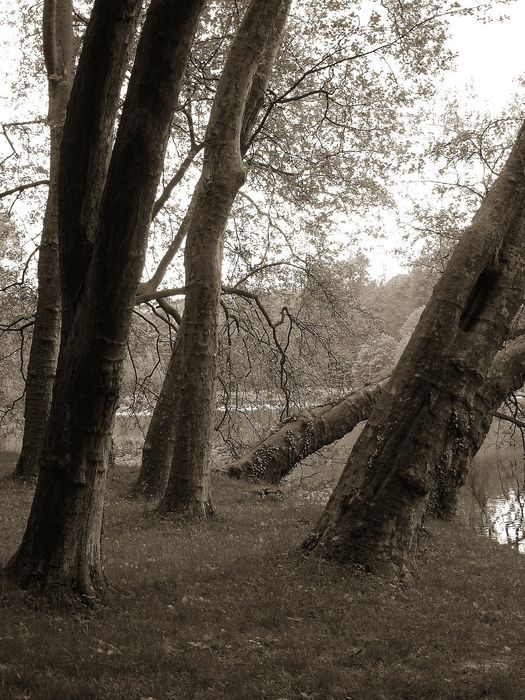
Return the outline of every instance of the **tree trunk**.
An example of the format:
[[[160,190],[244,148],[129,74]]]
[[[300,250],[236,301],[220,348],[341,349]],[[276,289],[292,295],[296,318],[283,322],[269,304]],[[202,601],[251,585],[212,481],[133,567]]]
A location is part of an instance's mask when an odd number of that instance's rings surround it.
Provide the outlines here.
[[[519,337],[496,355],[485,380],[475,393],[468,425],[460,426],[454,418],[450,423],[441,459],[438,464],[435,484],[430,498],[429,509],[432,515],[445,520],[451,520],[457,512],[459,489],[465,482],[472,460],[477,453],[489,431],[494,415],[504,400],[513,392],[521,388],[525,381],[525,337]]]
[[[22,447],[14,472],[15,477],[25,479],[34,478],[37,474],[50,407],[60,341],[60,286],[58,252],[57,205],[57,185],[60,145],[65,115],[73,78],[73,33],[71,0],[45,0],[43,10],[43,50],[48,81],[48,119],[50,134],[49,190],[39,251],[37,305],[25,387],[24,428]]]
[[[316,528],[305,543],[307,549],[319,549],[323,556],[360,565],[373,570],[388,572],[405,570],[416,550],[419,531],[446,442],[451,421],[461,427],[470,426],[475,398],[495,355],[507,336],[510,324],[522,300],[525,265],[523,246],[523,209],[525,202],[525,175],[522,164],[525,156],[525,129],[522,125],[509,159],[456,248],[392,376],[353,450],[343,474]]]
[[[367,420],[386,382],[381,383],[351,394],[339,403],[314,408],[279,425],[274,431],[227,469],[230,477],[260,481],[265,481],[276,484],[289,473],[301,461],[318,450],[348,434],[359,422]],[[525,337],[519,337],[496,355],[485,380],[476,393],[470,425],[460,426],[457,421],[450,421],[442,455],[437,467],[436,480],[430,499],[429,506],[431,514],[441,519],[450,520],[456,513],[459,489],[464,483],[472,460],[480,448],[489,430],[495,414],[503,401],[513,392],[519,389],[525,381]]]
[[[141,470],[132,491],[136,495],[144,495],[149,498],[160,497],[165,492],[173,459],[175,440],[175,431],[180,382],[181,377],[176,373],[181,363],[181,349],[175,345],[166,373],[162,388],[149,425],[142,453]],[[245,155],[249,147],[258,116],[266,98],[266,93],[273,65],[280,43],[280,39],[286,20],[288,3],[286,3],[276,21],[273,40],[266,44],[263,55],[253,79],[244,110],[240,139],[241,157]],[[196,192],[175,239],[173,249],[185,237],[196,206]],[[170,250],[164,257],[157,271],[150,281],[138,292],[154,290],[163,274],[163,261],[171,258]]]
[[[117,404],[121,370],[134,300],[144,260],[148,228],[173,114],[195,29],[204,0],[190,0],[176,3],[154,0],[150,5],[138,47],[104,188],[97,181],[95,193],[102,191],[98,213],[87,229],[68,225],[73,221],[85,223],[71,207],[71,201],[92,203],[93,191],[80,192],[81,173],[75,173],[75,164],[86,173],[93,166],[63,145],[73,141],[84,123],[72,117],[80,114],[79,105],[90,103],[91,76],[113,83],[97,93],[101,101],[115,86],[115,66],[108,75],[100,71],[100,60],[119,54],[122,65],[119,74],[123,79],[127,53],[142,3],[129,0],[96,1],[87,31],[65,127],[60,168],[71,173],[72,178],[59,177],[59,225],[62,292],[70,323],[62,338],[48,431],[35,495],[23,541],[6,570],[20,585],[61,594],[100,597],[106,586],[100,546],[104,494],[112,426]],[[89,245],[81,253],[73,245],[79,233]],[[93,102],[88,107],[100,115],[100,102]],[[115,119],[117,104],[104,117]],[[81,280],[74,277],[75,270],[81,274]]]
[[[229,477],[269,482],[276,484],[292,471],[297,464],[311,454],[343,437],[356,427],[358,423],[367,419],[386,382],[381,382],[377,384],[352,393],[338,403],[315,407],[297,416],[292,417],[279,425],[276,430],[256,445],[246,454],[228,468]]]
[[[172,456],[170,479],[158,509],[163,513],[172,512],[202,518],[212,517],[214,513],[210,488],[210,455],[215,403],[215,379],[224,231],[234,199],[246,176],[242,156],[247,144],[242,131],[251,128],[264,98],[266,86],[287,16],[290,0],[252,0],[246,12],[230,49],[217,89],[206,134],[202,175],[193,195],[187,227],[185,255],[186,288],[185,309],[178,333],[179,341],[176,346],[177,359],[170,363],[170,370],[177,373],[177,379],[169,378],[171,386],[175,380],[179,395],[174,416],[164,411],[164,403],[159,406],[159,415],[148,435],[148,443],[159,451],[169,447],[159,456],[147,455],[163,474],[166,470],[166,460]],[[154,438],[153,428],[165,431],[167,436]],[[171,418],[172,426],[166,424]]]
[[[180,353],[177,348],[181,336],[177,336],[157,402],[155,406],[147,432],[142,452],[141,468],[136,482],[133,487],[133,494],[137,496],[142,495],[148,498],[158,498],[164,493],[167,486],[174,448],[174,435],[173,422],[177,412],[177,404],[179,396],[179,376],[176,369],[180,364]]]

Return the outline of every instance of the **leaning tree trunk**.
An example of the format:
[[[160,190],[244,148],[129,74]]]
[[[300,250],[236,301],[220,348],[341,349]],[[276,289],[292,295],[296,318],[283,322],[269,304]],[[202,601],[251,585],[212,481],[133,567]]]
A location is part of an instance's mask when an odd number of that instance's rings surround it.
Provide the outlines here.
[[[14,472],[15,477],[24,479],[36,477],[50,408],[60,341],[60,287],[58,251],[57,204],[57,185],[60,144],[65,115],[73,78],[73,45],[72,0],[45,0],[43,8],[43,50],[48,83],[48,122],[50,130],[50,148],[49,189],[39,250],[37,304],[25,389],[24,428],[22,447]]]
[[[513,392],[521,388],[525,382],[525,337],[519,337],[496,355],[484,382],[479,387],[475,394],[468,423],[462,426],[459,412],[453,412],[442,455],[437,467],[436,479],[430,500],[430,512],[441,519],[453,519],[457,510],[459,489],[465,482],[472,461],[488,433],[494,416],[505,399]]]
[[[495,355],[507,336],[510,324],[522,300],[525,257],[523,247],[523,210],[525,202],[525,124],[521,129],[506,164],[456,248],[392,376],[353,450],[341,479],[315,529],[304,545],[306,549],[318,549],[324,556],[385,572],[405,570],[416,549],[419,530],[446,441],[451,421],[463,426],[470,425],[476,394],[488,371]]]
[[[121,371],[135,294],[143,265],[149,223],[171,123],[195,28],[205,0],[172,3],[165,0],[152,0],[141,35],[96,221],[80,230],[67,224],[75,220],[72,201],[91,202],[94,191],[69,190],[83,179],[74,175],[77,153],[63,146],[84,131],[76,116],[82,113],[82,104],[89,116],[98,115],[101,138],[107,138],[104,120],[114,121],[119,101],[102,104],[110,92],[118,96],[127,62],[127,55],[141,7],[139,0],[96,0],[88,27],[66,120],[61,158],[59,185],[59,224],[62,292],[69,325],[63,333],[48,431],[35,495],[23,541],[6,570],[22,586],[89,597],[102,595],[106,585],[100,546],[104,492],[113,421],[117,403]],[[99,93],[100,101],[93,103],[93,78],[103,84],[118,62],[119,72]]]
[[[214,513],[210,487],[210,457],[215,401],[215,383],[224,231],[235,196],[245,180],[245,169],[242,160],[243,131],[246,108],[255,89],[257,67],[264,65],[267,74],[270,55],[272,64],[286,18],[290,0],[252,0],[234,38],[219,81],[206,134],[202,173],[193,197],[185,250],[186,292],[184,313],[178,333],[181,338],[177,348],[180,359],[175,363],[180,394],[172,432],[174,449],[170,476],[165,493],[159,505],[159,512],[182,514],[202,518],[212,517]]]
[[[362,421],[367,419],[385,384],[385,381],[352,393],[337,403],[314,407],[281,423],[274,431],[228,468],[228,475],[234,478],[279,483],[303,459],[348,434]]]
[[[299,462],[323,447],[345,436],[360,422],[367,420],[386,381],[351,394],[338,403],[315,407],[282,423],[269,435],[228,468],[229,477],[277,483],[294,469]],[[455,420],[450,421],[441,459],[438,464],[435,483],[429,503],[431,514],[441,519],[450,519],[455,515],[460,487],[464,484],[472,460],[486,437],[494,416],[504,399],[522,386],[525,381],[525,337],[519,337],[496,355],[485,380],[476,393],[469,425],[459,425],[456,412],[451,413]]]

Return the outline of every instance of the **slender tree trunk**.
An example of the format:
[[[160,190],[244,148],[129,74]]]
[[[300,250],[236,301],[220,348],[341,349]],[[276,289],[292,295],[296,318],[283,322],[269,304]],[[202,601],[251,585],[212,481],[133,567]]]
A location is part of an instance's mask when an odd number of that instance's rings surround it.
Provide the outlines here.
[[[180,342],[178,349],[181,362],[177,364],[180,397],[174,423],[174,453],[167,489],[159,505],[159,512],[169,512],[204,518],[214,516],[210,486],[210,456],[215,400],[215,383],[224,231],[234,199],[246,176],[242,160],[241,139],[248,100],[255,90],[259,100],[260,86],[254,87],[258,68],[265,63],[264,75],[269,74],[268,57],[273,61],[279,43],[289,7],[289,0],[252,0],[234,38],[218,84],[207,130],[202,174],[194,194],[185,250],[186,292],[184,313],[179,330]]]
[[[471,225],[465,232],[431,298],[405,351],[353,450],[343,474],[316,528],[305,543],[306,549],[318,549],[323,556],[381,571],[404,571],[416,550],[419,531],[443,452],[451,422],[457,422],[462,431],[471,424],[475,396],[489,369],[495,355],[507,336],[510,324],[522,300],[525,257],[523,247],[523,209],[525,202],[525,174],[522,163],[525,157],[525,130],[522,126],[508,161],[483,202]]]
[[[24,431],[21,451],[13,476],[24,479],[36,477],[50,408],[60,341],[60,287],[58,251],[57,204],[57,185],[60,145],[65,115],[73,78],[73,33],[71,0],[45,0],[43,10],[43,50],[48,81],[48,120],[50,131],[49,189],[39,250],[37,306],[25,388]]]
[[[268,436],[257,444],[246,454],[228,468],[229,477],[279,483],[303,459],[346,435],[362,421],[367,419],[386,382],[380,383],[352,393],[337,403],[316,407],[283,422]]]
[[[222,166],[220,182],[206,173],[197,187],[197,213],[188,232],[185,252],[186,278],[185,311],[178,331],[180,362],[174,361],[178,366],[176,374],[180,377],[178,406],[172,435],[167,431],[174,448],[172,470],[165,495],[159,507],[161,512],[175,511],[198,517],[213,517],[209,476],[209,463],[215,395],[214,391],[217,338],[217,311],[220,292],[222,248],[222,233],[236,192],[244,180],[244,173],[231,162]],[[184,354],[184,348],[191,348],[191,352]],[[195,267],[197,274],[192,274]]]
[[[118,54],[120,86],[141,3],[133,0],[96,0],[84,43],[64,131],[61,166],[71,177],[59,177],[59,224],[62,292],[69,325],[63,333],[48,431],[34,500],[22,543],[6,569],[20,585],[70,595],[99,597],[106,587],[100,544],[105,484],[112,426],[117,405],[121,370],[134,300],[143,265],[149,224],[172,118],[196,25],[204,0],[171,1],[153,0],[147,13],[104,186],[83,193],[77,188],[83,180],[74,165],[90,172],[94,163],[83,160],[63,145],[75,139],[83,123],[74,116],[81,114],[81,103],[111,122],[115,119],[117,103],[105,112],[98,111],[110,89],[118,96],[114,63]],[[70,207],[72,198],[89,206],[95,193],[102,192],[96,218],[86,228],[81,216]],[[90,75],[112,83],[98,93],[100,102],[92,103]],[[111,62],[111,77],[99,69],[107,56]],[[88,244],[78,250],[74,244],[78,235]],[[84,151],[99,147],[95,139]],[[107,138],[107,131],[101,131],[101,138]]]

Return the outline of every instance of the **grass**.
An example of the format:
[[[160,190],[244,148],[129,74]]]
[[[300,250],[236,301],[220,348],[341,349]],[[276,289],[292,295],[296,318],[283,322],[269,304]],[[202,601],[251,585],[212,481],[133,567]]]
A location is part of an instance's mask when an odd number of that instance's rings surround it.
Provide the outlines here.
[[[525,587],[525,558],[510,550],[451,524],[430,523],[430,545],[411,582],[401,585],[297,555],[297,546],[315,522],[322,507],[295,489],[284,502],[261,500],[249,492],[256,488],[215,475],[214,497],[222,518],[212,523],[191,525],[152,518],[142,504],[124,498],[135,474],[119,474],[110,485],[104,541],[106,568],[115,591],[108,605],[80,614],[50,610],[0,579],[0,698],[76,699],[235,700],[282,699],[425,700],[522,699],[525,694],[525,667],[521,659],[525,620],[522,600]],[[20,540],[31,497],[30,487],[4,482],[0,486],[1,559],[6,560]]]

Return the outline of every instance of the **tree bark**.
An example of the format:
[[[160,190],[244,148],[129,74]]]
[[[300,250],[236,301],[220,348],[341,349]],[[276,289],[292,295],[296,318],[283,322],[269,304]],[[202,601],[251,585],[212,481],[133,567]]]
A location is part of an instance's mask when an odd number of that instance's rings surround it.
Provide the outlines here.
[[[338,403],[315,407],[298,416],[294,416],[279,425],[276,430],[256,445],[245,455],[228,468],[228,475],[234,478],[264,481],[277,484],[303,459],[346,435],[362,421],[367,419],[386,382],[385,381],[352,393]]]
[[[525,129],[523,125],[506,164],[456,248],[392,376],[353,450],[341,479],[314,531],[304,544],[308,550],[318,549],[323,556],[385,572],[405,572],[417,548],[418,535],[452,420],[463,430],[470,424],[476,394],[485,378],[495,355],[507,336],[510,324],[522,301],[525,258],[523,247],[523,209],[525,202],[525,175],[522,164],[525,156]]]
[[[316,407],[284,422],[230,467],[228,473],[230,477],[276,484],[294,469],[297,464],[311,454],[348,434],[359,422],[367,420],[386,383],[382,382],[348,396],[339,403]],[[500,405],[511,393],[519,389],[525,383],[525,338],[519,338],[496,355],[485,380],[476,393],[470,425],[461,427],[457,421],[451,421],[444,444],[442,455],[437,467],[436,480],[430,497],[429,510],[433,516],[446,520],[452,519],[456,513],[460,486],[464,485],[472,460],[484,441]]]
[[[171,123],[195,28],[205,0],[172,3],[165,0],[153,0],[149,8],[138,47],[113,151],[103,188],[97,180],[93,190],[81,192],[79,183],[86,182],[93,162],[68,149],[83,126],[79,105],[87,105],[103,118],[99,108],[110,90],[118,94],[114,65],[107,75],[99,71],[101,61],[110,54],[122,56],[121,78],[126,64],[126,52],[121,45],[129,46],[142,3],[129,0],[95,1],[78,69],[65,127],[60,168],[73,177],[59,177],[59,225],[62,291],[69,324],[62,338],[48,431],[35,495],[23,541],[7,567],[8,574],[22,586],[50,592],[94,598],[103,596],[106,586],[100,543],[107,464],[126,342],[136,291],[143,265],[149,223]],[[104,91],[97,88],[97,102],[90,104],[91,76],[111,82]],[[72,199],[95,214],[87,228],[80,212],[71,209]],[[77,236],[88,242],[89,256],[76,249]],[[100,204],[90,208],[95,195]],[[91,111],[86,118],[92,123]]]
[[[179,376],[176,372],[181,360],[179,348],[174,347],[151,419],[143,446],[140,472],[132,489],[132,495],[150,498],[157,498],[163,495],[166,489],[174,451],[174,425],[179,395]],[[267,45],[262,60],[254,77],[244,112],[240,143],[241,155],[244,156],[250,144],[250,140],[258,116],[266,98],[266,91],[279,44],[278,38],[283,28],[286,17],[284,11],[280,19],[280,26],[276,26],[276,39]],[[137,293],[137,299],[143,294],[157,290],[169,265],[185,238],[194,208],[190,205],[176,235],[149,281],[140,284]],[[193,143],[191,149],[178,171],[154,206],[152,215],[156,216],[183,175],[196,154],[205,145]]]
[[[36,477],[49,413],[60,342],[60,285],[58,251],[57,202],[58,165],[61,139],[67,105],[73,79],[73,32],[71,0],[45,0],[43,10],[43,51],[48,83],[48,120],[50,131],[49,189],[39,250],[37,305],[25,387],[24,428],[22,447],[14,472],[16,478],[27,479]]]
[[[525,382],[525,337],[519,337],[496,355],[485,379],[475,393],[468,425],[461,425],[453,413],[449,426],[441,458],[437,466],[436,479],[430,498],[429,509],[432,515],[445,520],[451,520],[456,514],[460,487],[464,484],[472,462],[487,435],[494,417],[502,403],[511,393],[521,388]]]
[[[135,496],[144,496],[148,498],[158,498],[166,491],[174,448],[173,422],[177,411],[177,405],[179,394],[179,376],[177,370],[180,360],[180,353],[177,348],[180,338],[178,334],[167,368],[165,377],[148,428],[143,446],[140,472],[132,491]]]
[[[68,107],[61,147],[61,160],[59,172],[59,190],[61,194],[59,227],[63,233],[60,240],[62,307],[62,343],[72,327],[78,302],[83,291],[99,226],[98,218],[113,147],[115,126],[125,72],[130,62],[142,0],[119,0],[103,8],[95,3],[84,38],[82,53],[84,60],[79,60]]]
[[[289,0],[274,0],[266,3],[254,0],[247,10],[230,50],[218,85],[206,134],[203,169],[185,220],[187,242],[185,252],[186,288],[185,310],[163,388],[148,430],[143,453],[143,463],[136,488],[151,496],[166,494],[158,507],[162,513],[175,512],[204,518],[213,516],[210,487],[209,461],[214,411],[218,313],[219,307],[224,229],[235,197],[246,177],[242,159],[248,145],[245,135],[250,133],[266,94],[266,89],[288,12]],[[171,476],[166,490],[166,476],[171,468]]]

